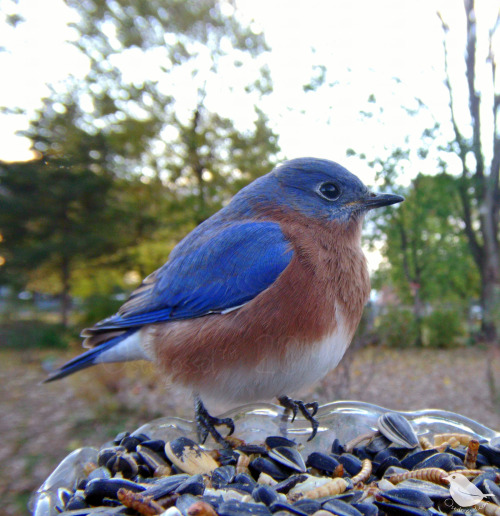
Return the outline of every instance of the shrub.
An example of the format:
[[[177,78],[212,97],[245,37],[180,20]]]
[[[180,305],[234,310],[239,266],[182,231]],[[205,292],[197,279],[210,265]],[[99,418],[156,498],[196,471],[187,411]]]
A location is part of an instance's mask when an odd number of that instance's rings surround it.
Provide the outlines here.
[[[94,295],[85,299],[82,306],[82,314],[79,318],[78,324],[83,328],[84,327],[92,326],[99,321],[112,315],[117,312],[120,307],[123,303],[123,300],[117,300],[111,297],[111,295]]]
[[[375,324],[377,334],[381,343],[390,347],[397,347],[401,348],[414,346],[417,339],[417,328],[413,312],[407,308],[386,307],[383,313],[377,319]]]
[[[463,322],[464,318],[459,310],[445,309],[437,309],[423,319],[424,330],[423,335],[424,345],[437,348],[449,348],[463,344],[466,334],[466,330]]]
[[[73,336],[69,330],[65,329],[62,325],[47,323],[35,320],[26,320],[7,323],[0,326],[0,347],[18,350],[31,349],[63,349],[67,348]]]

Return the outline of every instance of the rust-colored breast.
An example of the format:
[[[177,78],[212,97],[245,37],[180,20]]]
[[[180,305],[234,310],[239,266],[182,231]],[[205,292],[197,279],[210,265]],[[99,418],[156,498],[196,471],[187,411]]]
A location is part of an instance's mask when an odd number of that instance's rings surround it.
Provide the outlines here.
[[[341,329],[350,341],[358,324],[369,293],[369,281],[365,259],[360,248],[360,221],[353,221],[349,228],[332,221],[326,225],[303,218],[280,216],[279,222],[294,250],[292,261],[275,283],[241,308],[225,314],[214,314],[190,320],[153,325],[143,331],[143,342],[148,352],[156,356],[157,362],[174,381],[182,383],[202,392],[219,377],[226,377],[230,372],[259,370],[263,363],[274,364],[277,368],[292,356],[296,357],[313,352],[312,346],[337,330],[338,319],[347,327]],[[338,309],[343,317],[336,317]]]

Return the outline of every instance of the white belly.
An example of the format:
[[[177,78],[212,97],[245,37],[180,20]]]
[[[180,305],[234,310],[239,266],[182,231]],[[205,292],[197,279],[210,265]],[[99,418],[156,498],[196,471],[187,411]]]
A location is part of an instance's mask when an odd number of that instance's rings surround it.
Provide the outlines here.
[[[267,400],[283,395],[288,395],[317,382],[338,365],[348,346],[352,337],[345,329],[345,324],[338,324],[336,331],[316,343],[305,346],[290,346],[290,350],[281,360],[271,359],[263,359],[256,368],[250,368],[243,366],[220,371],[215,385],[206,386],[201,392],[202,396],[206,396],[221,400],[244,402]]]

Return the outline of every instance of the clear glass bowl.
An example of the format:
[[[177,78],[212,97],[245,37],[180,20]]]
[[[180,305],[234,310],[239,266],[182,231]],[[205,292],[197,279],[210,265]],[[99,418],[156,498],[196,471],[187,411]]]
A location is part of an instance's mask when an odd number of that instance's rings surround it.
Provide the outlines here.
[[[328,450],[336,437],[342,444],[359,435],[376,429],[377,420],[383,414],[389,412],[399,412],[411,423],[418,436],[431,436],[438,433],[464,433],[479,439],[489,440],[496,437],[500,437],[500,433],[466,417],[452,412],[432,409],[427,409],[409,412],[394,411],[363,402],[339,401],[320,406],[316,416],[320,424],[317,435],[312,441],[307,442],[311,432],[311,427],[308,421],[298,415],[292,424],[285,415],[282,407],[268,403],[252,404],[241,406],[222,415],[233,419],[236,426],[235,436],[249,443],[262,443],[268,435],[284,435],[304,445],[303,453],[304,457],[313,451]],[[98,448],[86,447],[75,450],[64,459],[33,496],[30,502],[30,509],[35,516],[57,516],[58,489],[63,488],[72,489],[79,480],[85,477],[83,469],[86,463],[97,461]],[[172,440],[181,436],[197,440],[195,422],[173,417],[164,417],[150,422],[135,430],[134,434],[143,433],[154,439]],[[207,443],[207,448],[216,447],[216,443]]]

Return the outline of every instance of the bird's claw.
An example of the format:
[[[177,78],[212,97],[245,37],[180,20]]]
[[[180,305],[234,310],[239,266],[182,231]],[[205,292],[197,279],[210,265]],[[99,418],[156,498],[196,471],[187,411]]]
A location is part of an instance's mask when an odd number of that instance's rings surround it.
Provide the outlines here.
[[[229,447],[231,446],[216,428],[218,426],[226,426],[229,430],[227,437],[233,434],[235,427],[233,420],[230,418],[218,418],[210,415],[200,398],[195,398],[195,416],[197,428],[198,439],[202,444],[207,440],[209,433],[214,439],[214,440],[225,447]]]
[[[300,412],[306,420],[310,422],[312,429],[311,435],[308,439],[309,442],[315,437],[320,423],[314,417],[318,410],[319,406],[318,402],[309,402],[305,403],[300,400],[294,400],[287,396],[279,396],[278,400],[281,406],[292,412],[292,416],[291,421],[294,421],[298,412]]]

